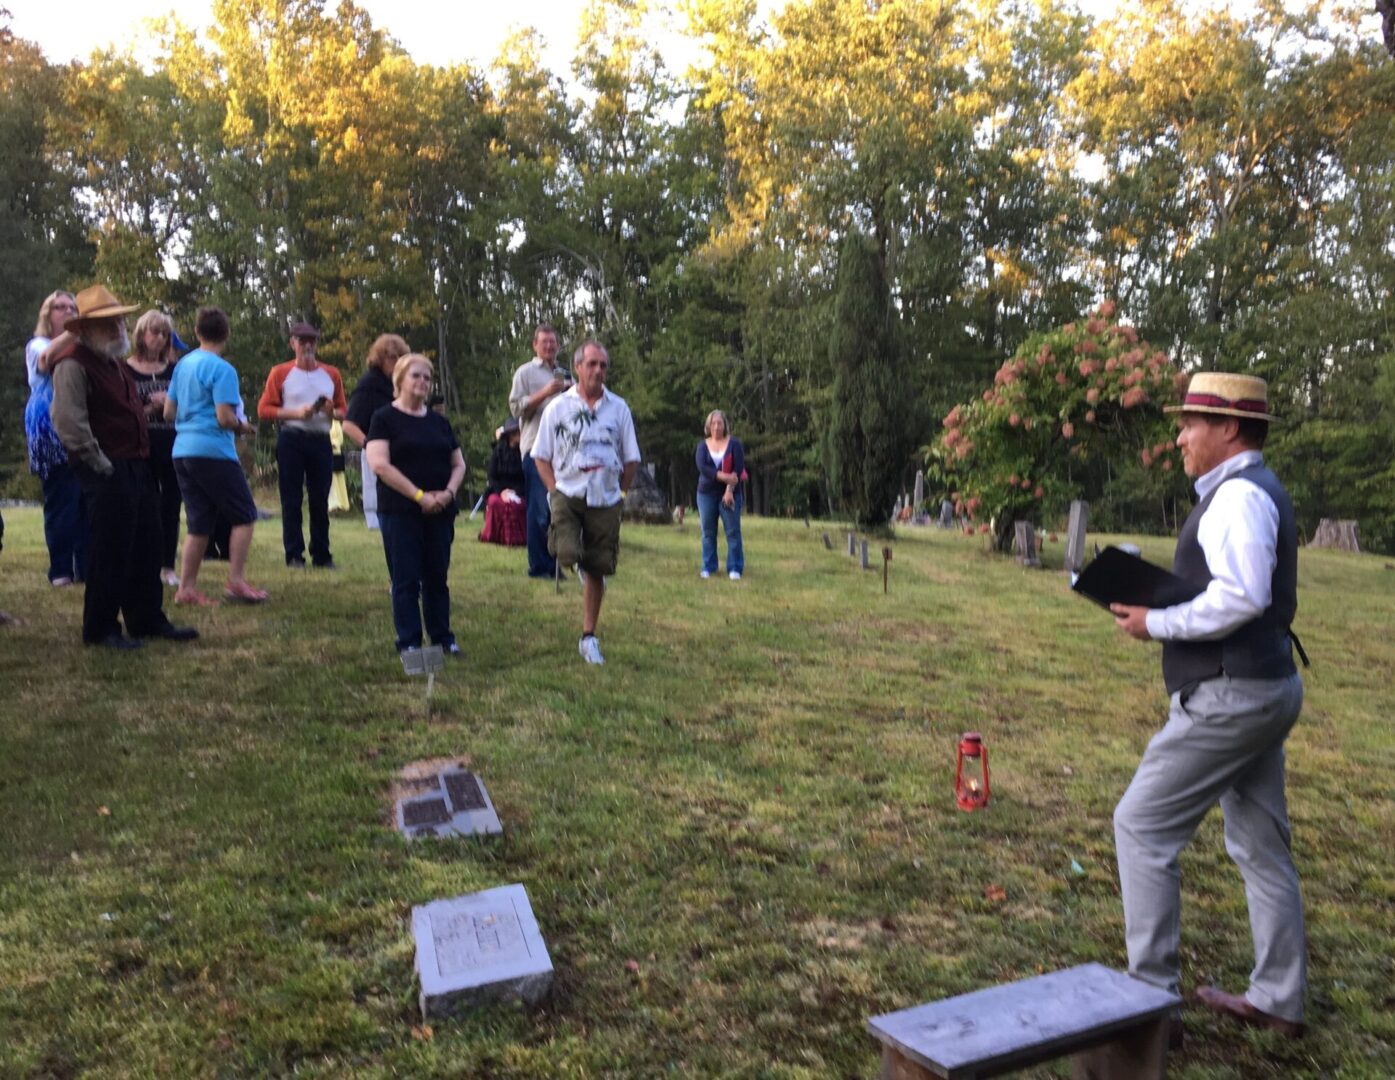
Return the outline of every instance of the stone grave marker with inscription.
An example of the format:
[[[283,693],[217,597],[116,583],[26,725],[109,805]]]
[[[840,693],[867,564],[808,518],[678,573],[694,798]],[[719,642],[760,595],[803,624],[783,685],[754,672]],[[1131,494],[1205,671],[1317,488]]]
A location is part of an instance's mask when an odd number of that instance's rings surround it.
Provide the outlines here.
[[[1089,504],[1081,500],[1072,500],[1070,510],[1064,568],[1072,574],[1077,574],[1082,570],[1084,565]]]
[[[397,829],[410,839],[426,836],[445,837],[501,834],[502,827],[494,807],[481,780],[473,773],[462,768],[450,768],[410,780],[408,790],[397,802],[395,810]]]
[[[869,548],[868,541],[864,539],[860,544],[860,565],[863,570],[867,570],[871,568],[869,562]]]
[[[953,504],[950,500],[944,499],[941,503],[938,525],[941,529],[950,529],[954,527],[954,508]]]
[[[460,1008],[516,999],[535,1007],[546,997],[553,979],[553,967],[523,885],[515,884],[413,907],[412,926],[416,947],[416,967],[421,986],[420,1003],[423,1019],[449,1016]]]

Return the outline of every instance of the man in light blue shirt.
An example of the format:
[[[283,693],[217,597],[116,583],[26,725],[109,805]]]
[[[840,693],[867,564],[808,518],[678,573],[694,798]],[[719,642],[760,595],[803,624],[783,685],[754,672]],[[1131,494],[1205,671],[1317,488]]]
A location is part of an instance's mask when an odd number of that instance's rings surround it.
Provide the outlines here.
[[[245,567],[257,513],[236,449],[235,435],[253,433],[255,429],[245,420],[237,372],[222,355],[231,334],[227,317],[219,308],[204,308],[198,312],[196,330],[200,347],[184,356],[173,370],[165,404],[165,418],[175,423],[176,432],[173,453],[176,474],[185,504],[188,528],[175,604],[209,606],[217,603],[197,590],[197,575],[219,514],[232,525],[229,541],[229,576],[224,595],[230,602],[261,603],[268,595],[245,580]]]

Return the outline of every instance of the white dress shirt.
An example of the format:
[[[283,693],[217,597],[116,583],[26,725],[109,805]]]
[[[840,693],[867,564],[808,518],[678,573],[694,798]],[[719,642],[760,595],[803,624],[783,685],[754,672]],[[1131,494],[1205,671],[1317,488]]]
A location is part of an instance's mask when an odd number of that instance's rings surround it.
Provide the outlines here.
[[[1263,462],[1258,450],[1248,450],[1229,458],[1196,480],[1195,487],[1200,500],[1215,489],[1215,495],[1198,525],[1197,536],[1212,578],[1205,591],[1187,603],[1149,611],[1145,619],[1149,635],[1156,640],[1211,640],[1223,638],[1258,616],[1270,605],[1272,578],[1276,566],[1279,513],[1272,499],[1262,488],[1247,480],[1230,480],[1237,472]]]

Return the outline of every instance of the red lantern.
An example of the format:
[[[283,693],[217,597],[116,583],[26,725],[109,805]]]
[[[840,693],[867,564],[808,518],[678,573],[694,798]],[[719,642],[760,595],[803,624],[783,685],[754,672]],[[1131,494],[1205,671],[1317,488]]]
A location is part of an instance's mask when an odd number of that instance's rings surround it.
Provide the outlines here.
[[[955,782],[956,801],[960,809],[967,811],[978,810],[987,804],[990,795],[987,753],[980,734],[975,731],[963,735],[959,743]]]

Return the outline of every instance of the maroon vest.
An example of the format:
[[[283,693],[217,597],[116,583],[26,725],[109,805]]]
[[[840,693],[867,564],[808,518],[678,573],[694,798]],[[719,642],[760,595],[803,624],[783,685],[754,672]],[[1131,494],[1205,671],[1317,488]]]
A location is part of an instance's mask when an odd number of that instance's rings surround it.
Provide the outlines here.
[[[90,427],[103,453],[112,461],[149,458],[149,437],[144,408],[130,369],[124,361],[114,360],[96,354],[79,342],[66,356],[60,357],[57,363],[71,362],[81,364],[87,376],[88,384],[87,407]]]

